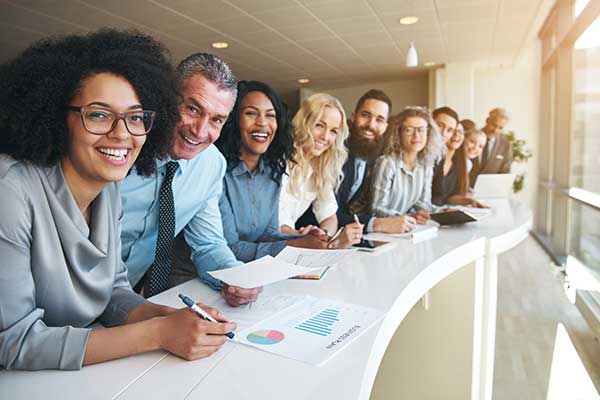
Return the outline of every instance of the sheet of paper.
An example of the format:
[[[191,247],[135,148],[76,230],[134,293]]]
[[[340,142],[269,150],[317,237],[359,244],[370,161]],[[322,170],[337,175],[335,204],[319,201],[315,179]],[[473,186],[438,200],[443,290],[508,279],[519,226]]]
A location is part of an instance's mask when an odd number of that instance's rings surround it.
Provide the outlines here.
[[[492,209],[490,208],[482,208],[466,207],[460,206],[462,207],[457,207],[460,209],[471,215],[477,219],[478,220],[480,220],[491,215],[492,213]]]
[[[308,249],[286,246],[276,257],[276,259],[281,261],[300,266],[315,268],[322,268],[335,265],[341,261],[341,259],[353,253],[357,249],[346,249],[338,250],[334,249],[328,250]]]
[[[283,280],[296,275],[307,274],[313,272],[316,268],[309,268],[283,261],[270,256],[266,256],[256,260],[242,265],[216,271],[210,271],[209,274],[215,278],[220,280],[232,286],[236,286],[244,288],[253,288],[266,285]]]
[[[247,329],[264,320],[269,318],[278,313],[286,310],[290,307],[304,300],[304,296],[282,295],[265,296],[260,295],[257,301],[245,304],[238,307],[233,307],[227,304],[225,300],[219,295],[214,301],[211,306],[216,308],[231,321],[236,323],[237,327],[234,334]]]
[[[346,347],[384,315],[382,311],[370,308],[337,301],[306,296],[304,300],[275,315],[268,319],[262,321],[248,329],[238,332],[237,337],[240,343],[289,358],[315,365],[323,364],[335,354]]]
[[[417,224],[413,230],[409,232],[398,234],[375,232],[370,233],[363,236],[364,240],[381,241],[388,241],[400,238],[405,239],[416,239],[434,237],[437,233],[438,228],[438,224],[432,221],[430,221],[425,224]]]

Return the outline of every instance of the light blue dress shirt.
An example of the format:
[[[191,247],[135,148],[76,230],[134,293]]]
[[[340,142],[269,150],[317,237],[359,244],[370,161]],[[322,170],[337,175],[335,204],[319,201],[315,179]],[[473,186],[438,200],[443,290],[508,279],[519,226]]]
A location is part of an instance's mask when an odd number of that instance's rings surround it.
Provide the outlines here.
[[[219,205],[223,224],[225,239],[238,260],[245,262],[249,262],[267,255],[276,256],[286,245],[285,241],[288,237],[280,233],[279,228],[278,208],[281,186],[281,178],[278,183],[271,178],[272,170],[261,159],[256,169],[250,173],[245,163],[241,161],[233,168],[226,172],[223,183],[223,192]]]
[[[211,145],[191,160],[177,160],[179,167],[173,179],[172,185],[175,207],[176,220],[175,235],[183,230],[185,239],[191,250],[191,257],[201,280],[218,290],[222,286],[221,282],[211,277],[207,272],[240,264],[228,246],[224,238],[219,205],[222,189],[222,181],[226,166],[225,160],[215,146]],[[158,230],[159,198],[159,190],[165,174],[167,160],[157,161],[157,173],[150,177],[139,176],[134,169],[120,185],[124,215],[122,223],[122,258],[128,268],[128,276],[132,285],[136,284],[143,276],[154,260]]]

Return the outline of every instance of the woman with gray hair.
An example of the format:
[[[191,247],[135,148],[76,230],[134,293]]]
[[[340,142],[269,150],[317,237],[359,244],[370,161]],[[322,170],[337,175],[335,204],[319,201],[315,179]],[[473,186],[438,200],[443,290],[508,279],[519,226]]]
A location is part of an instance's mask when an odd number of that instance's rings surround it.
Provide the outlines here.
[[[368,212],[377,217],[406,216],[405,231],[411,230],[415,223],[425,223],[429,218],[429,214],[434,208],[431,202],[431,191],[434,162],[443,155],[444,143],[428,109],[421,107],[408,107],[390,120],[386,133],[387,145],[383,155],[376,162],[373,168],[369,189],[365,196],[356,203],[356,211]]]

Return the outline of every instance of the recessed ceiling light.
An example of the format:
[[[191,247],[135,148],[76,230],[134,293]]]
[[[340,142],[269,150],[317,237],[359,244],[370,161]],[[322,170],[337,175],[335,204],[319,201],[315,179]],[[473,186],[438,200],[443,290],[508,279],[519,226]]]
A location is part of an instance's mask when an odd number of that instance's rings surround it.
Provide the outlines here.
[[[229,47],[229,44],[226,42],[213,42],[212,45],[213,48],[218,49],[224,49]]]
[[[425,62],[423,65],[426,67],[430,67],[436,65],[436,63],[432,61],[427,61],[429,62]]]
[[[300,84],[306,84],[310,82],[310,79],[306,78],[301,78],[296,81]]]
[[[400,17],[399,23],[403,25],[411,25],[417,23],[419,20],[419,18],[415,16],[406,16],[401,18]]]

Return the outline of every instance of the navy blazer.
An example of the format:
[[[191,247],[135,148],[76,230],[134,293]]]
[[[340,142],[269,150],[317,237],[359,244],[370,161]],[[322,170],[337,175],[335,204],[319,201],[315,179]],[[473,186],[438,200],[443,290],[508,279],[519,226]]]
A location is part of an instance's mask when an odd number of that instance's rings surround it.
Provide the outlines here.
[[[344,176],[342,181],[338,189],[335,194],[338,206],[337,217],[339,226],[343,226],[350,223],[355,222],[353,214],[349,211],[349,207],[359,196],[367,180],[368,171],[371,165],[370,161],[361,176],[356,176],[357,172],[355,168],[355,157],[350,154],[342,168]],[[296,229],[308,225],[318,225],[318,224],[310,206],[305,213],[300,217],[296,223]],[[364,226],[364,231],[366,232],[367,225],[372,215],[358,215],[360,221]],[[361,181],[359,189],[351,198],[350,193],[353,184],[357,179]]]

